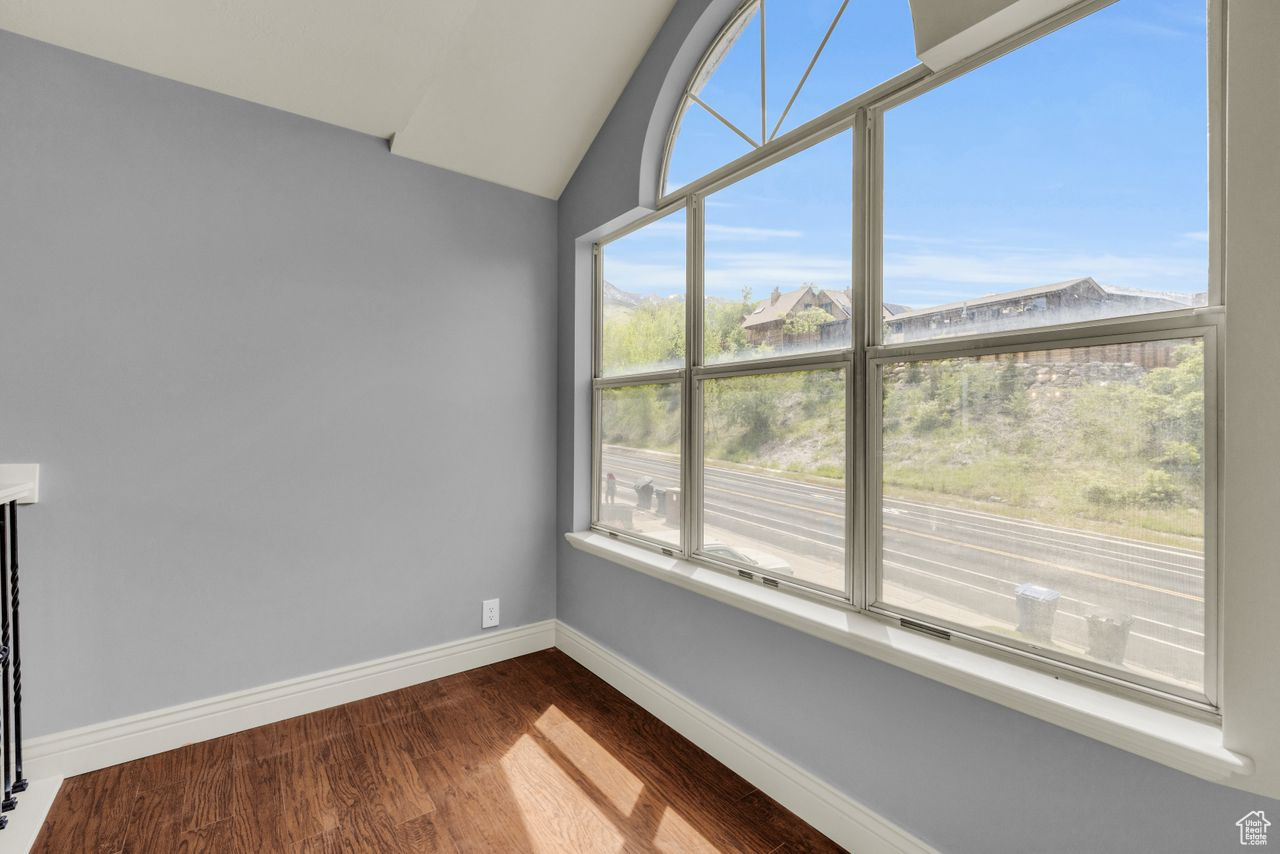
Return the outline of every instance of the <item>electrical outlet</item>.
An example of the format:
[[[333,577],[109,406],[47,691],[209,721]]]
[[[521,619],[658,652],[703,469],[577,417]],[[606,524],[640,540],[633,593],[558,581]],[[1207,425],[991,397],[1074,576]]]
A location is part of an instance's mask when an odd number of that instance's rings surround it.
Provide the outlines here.
[[[499,599],[492,599],[490,600],[484,600],[482,604],[482,628],[489,628],[499,626]]]

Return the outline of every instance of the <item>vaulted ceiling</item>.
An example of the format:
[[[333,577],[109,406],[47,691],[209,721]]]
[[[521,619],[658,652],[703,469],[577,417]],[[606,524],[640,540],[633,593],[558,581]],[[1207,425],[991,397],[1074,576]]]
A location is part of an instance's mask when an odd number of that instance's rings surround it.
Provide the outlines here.
[[[274,0],[3,0],[0,4],[0,28],[143,71],[392,140],[392,153],[550,198],[557,198],[673,5],[672,0]]]

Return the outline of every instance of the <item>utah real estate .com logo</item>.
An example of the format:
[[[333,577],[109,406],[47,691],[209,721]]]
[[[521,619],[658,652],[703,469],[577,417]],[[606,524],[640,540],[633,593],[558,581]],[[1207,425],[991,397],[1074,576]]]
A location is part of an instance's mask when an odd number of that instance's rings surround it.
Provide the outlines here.
[[[1266,818],[1263,810],[1256,810],[1246,815],[1236,822],[1240,835],[1240,845],[1245,846],[1267,846],[1267,829],[1271,824]]]

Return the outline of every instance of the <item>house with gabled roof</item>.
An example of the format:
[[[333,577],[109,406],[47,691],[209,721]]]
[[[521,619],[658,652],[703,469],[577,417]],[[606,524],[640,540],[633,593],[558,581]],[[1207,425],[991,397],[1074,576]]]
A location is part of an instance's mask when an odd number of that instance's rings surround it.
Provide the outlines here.
[[[807,283],[803,288],[785,292],[775,287],[768,299],[762,302],[749,314],[744,317],[742,324],[751,346],[792,346],[802,339],[825,340],[847,335],[849,321],[852,316],[851,298],[847,292],[833,289],[816,289]],[[794,334],[786,332],[786,321],[809,309],[818,309],[828,314],[831,319],[820,324],[817,330]]]
[[[749,343],[754,347],[766,345],[778,345],[782,343],[786,320],[799,312],[816,306],[816,294],[811,285],[806,285],[802,288],[784,293],[775,286],[769,298],[758,304],[752,312],[744,317],[741,325],[747,334]]]

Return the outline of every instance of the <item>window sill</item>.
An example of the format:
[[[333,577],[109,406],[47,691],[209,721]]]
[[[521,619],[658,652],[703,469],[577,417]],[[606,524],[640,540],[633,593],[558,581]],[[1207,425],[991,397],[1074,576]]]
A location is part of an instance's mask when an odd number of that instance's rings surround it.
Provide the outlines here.
[[[1224,748],[1221,726],[1041,672],[894,626],[871,616],[764,587],[679,558],[673,558],[593,532],[567,533],[564,537],[574,548],[897,666],[1176,769],[1219,783],[1253,773],[1253,760]]]

